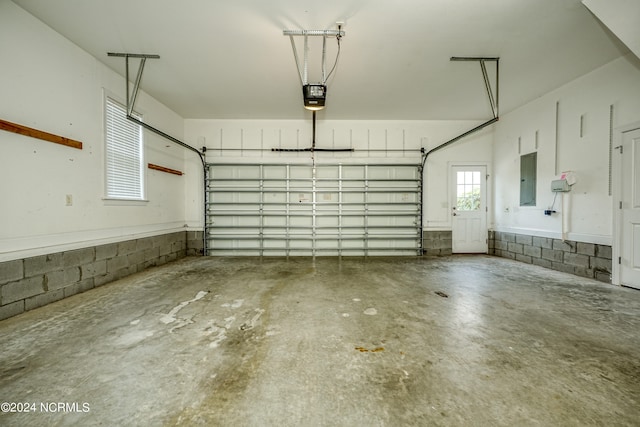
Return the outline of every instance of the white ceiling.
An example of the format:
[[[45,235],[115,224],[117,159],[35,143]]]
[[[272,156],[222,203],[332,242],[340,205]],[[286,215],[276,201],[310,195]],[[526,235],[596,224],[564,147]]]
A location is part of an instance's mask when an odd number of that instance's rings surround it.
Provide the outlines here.
[[[185,118],[274,119],[301,119],[309,116],[302,107],[301,87],[289,39],[281,34],[284,29],[335,29],[337,20],[346,22],[341,55],[336,71],[329,82],[327,107],[318,117],[329,119],[381,119],[410,120],[491,118],[491,113],[478,63],[450,62],[450,56],[500,56],[500,110],[505,113],[628,52],[626,48],[577,0],[234,0],[13,0],[19,5],[119,73],[124,74],[124,59],[107,57],[107,52],[160,54],[161,58],[147,61],[142,84],[143,89]],[[314,37],[309,59],[321,57]],[[310,69],[310,81],[319,80],[319,66]],[[336,43],[330,40],[329,66],[334,58]]]

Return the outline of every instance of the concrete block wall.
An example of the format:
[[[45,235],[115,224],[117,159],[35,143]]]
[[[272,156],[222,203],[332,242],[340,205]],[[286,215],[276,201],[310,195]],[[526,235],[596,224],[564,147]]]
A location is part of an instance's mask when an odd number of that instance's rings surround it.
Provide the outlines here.
[[[187,256],[200,256],[204,254],[204,241],[203,243],[204,231],[187,231]]]
[[[0,320],[10,317],[130,275],[149,267],[163,264],[184,257],[187,253],[197,251],[188,249],[188,232],[178,232],[168,234],[131,240],[4,262],[0,263]]]
[[[446,256],[452,254],[452,234],[451,229],[447,231],[423,231],[423,254],[429,256]]]
[[[612,261],[612,246],[571,241],[526,235],[494,231],[489,231],[489,253],[494,255],[573,274],[596,279],[607,283],[611,283]]]

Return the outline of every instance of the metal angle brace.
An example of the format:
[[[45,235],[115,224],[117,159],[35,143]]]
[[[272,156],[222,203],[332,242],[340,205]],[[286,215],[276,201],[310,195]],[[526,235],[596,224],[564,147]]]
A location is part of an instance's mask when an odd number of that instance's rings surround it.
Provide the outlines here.
[[[492,112],[492,118],[476,127],[457,136],[435,147],[424,154],[422,165],[425,165],[427,158],[430,154],[443,148],[500,120],[499,119],[499,57],[451,57],[450,61],[466,61],[479,62],[484,82]],[[486,68],[485,62],[496,62],[495,88],[495,97]]]
[[[492,110],[493,118],[497,118],[499,115],[499,106],[498,102],[499,94],[499,57],[451,57],[450,61],[475,61],[480,63],[486,90]],[[495,84],[496,84],[495,99],[494,97],[492,88],[488,76],[485,63],[487,61],[496,63],[496,73]]]
[[[158,59],[161,57],[156,54],[141,54],[119,53],[107,52],[108,56],[115,57],[124,57],[126,69],[125,71],[126,87],[126,107],[128,116],[132,115],[140,84],[145,63],[147,58]],[[140,60],[138,71],[134,85],[132,94],[130,97],[129,80],[129,58],[139,58]]]
[[[132,121],[164,138],[169,140],[185,148],[198,154],[202,162],[204,168],[206,163],[201,152],[193,147],[142,121],[133,116],[134,108],[138,93],[146,59],[159,59],[161,56],[154,54],[144,54],[116,53],[108,52],[108,56],[117,57],[124,57],[126,66],[125,74],[127,119]],[[129,81],[129,58],[139,58],[140,62],[136,78],[132,92],[130,94]]]
[[[203,154],[204,148],[202,153],[195,148],[176,138],[138,119],[133,114],[135,104],[139,90],[145,63],[147,59],[158,59],[161,57],[156,54],[143,54],[121,53],[108,52],[107,55],[111,57],[125,57],[126,110],[126,118],[144,128],[160,136],[197,154],[201,162],[203,169],[203,182],[204,200],[205,212],[206,210],[207,194],[206,190],[207,172],[206,160]],[[129,58],[133,58],[140,59],[139,67],[132,91],[130,94],[129,63]],[[207,256],[207,244],[206,239],[207,231],[206,225],[203,234],[203,254]],[[205,215],[205,224],[206,224],[206,213]]]

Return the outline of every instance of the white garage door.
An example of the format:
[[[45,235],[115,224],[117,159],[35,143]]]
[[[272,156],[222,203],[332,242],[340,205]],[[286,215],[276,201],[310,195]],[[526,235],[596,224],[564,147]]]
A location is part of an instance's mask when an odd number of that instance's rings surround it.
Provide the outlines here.
[[[292,256],[381,255],[418,255],[422,254],[421,229],[421,196],[422,176],[420,164],[369,164],[365,165],[327,164],[318,165],[284,164],[213,164],[208,164],[207,237],[207,251],[209,255]]]

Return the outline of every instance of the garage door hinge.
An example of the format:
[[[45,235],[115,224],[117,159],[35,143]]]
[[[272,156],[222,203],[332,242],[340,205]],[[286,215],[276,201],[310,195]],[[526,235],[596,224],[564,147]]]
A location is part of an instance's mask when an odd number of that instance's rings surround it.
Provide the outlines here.
[[[618,264],[621,264],[621,257],[618,257]]]
[[[619,209],[622,209],[622,201],[620,201],[619,204]]]

